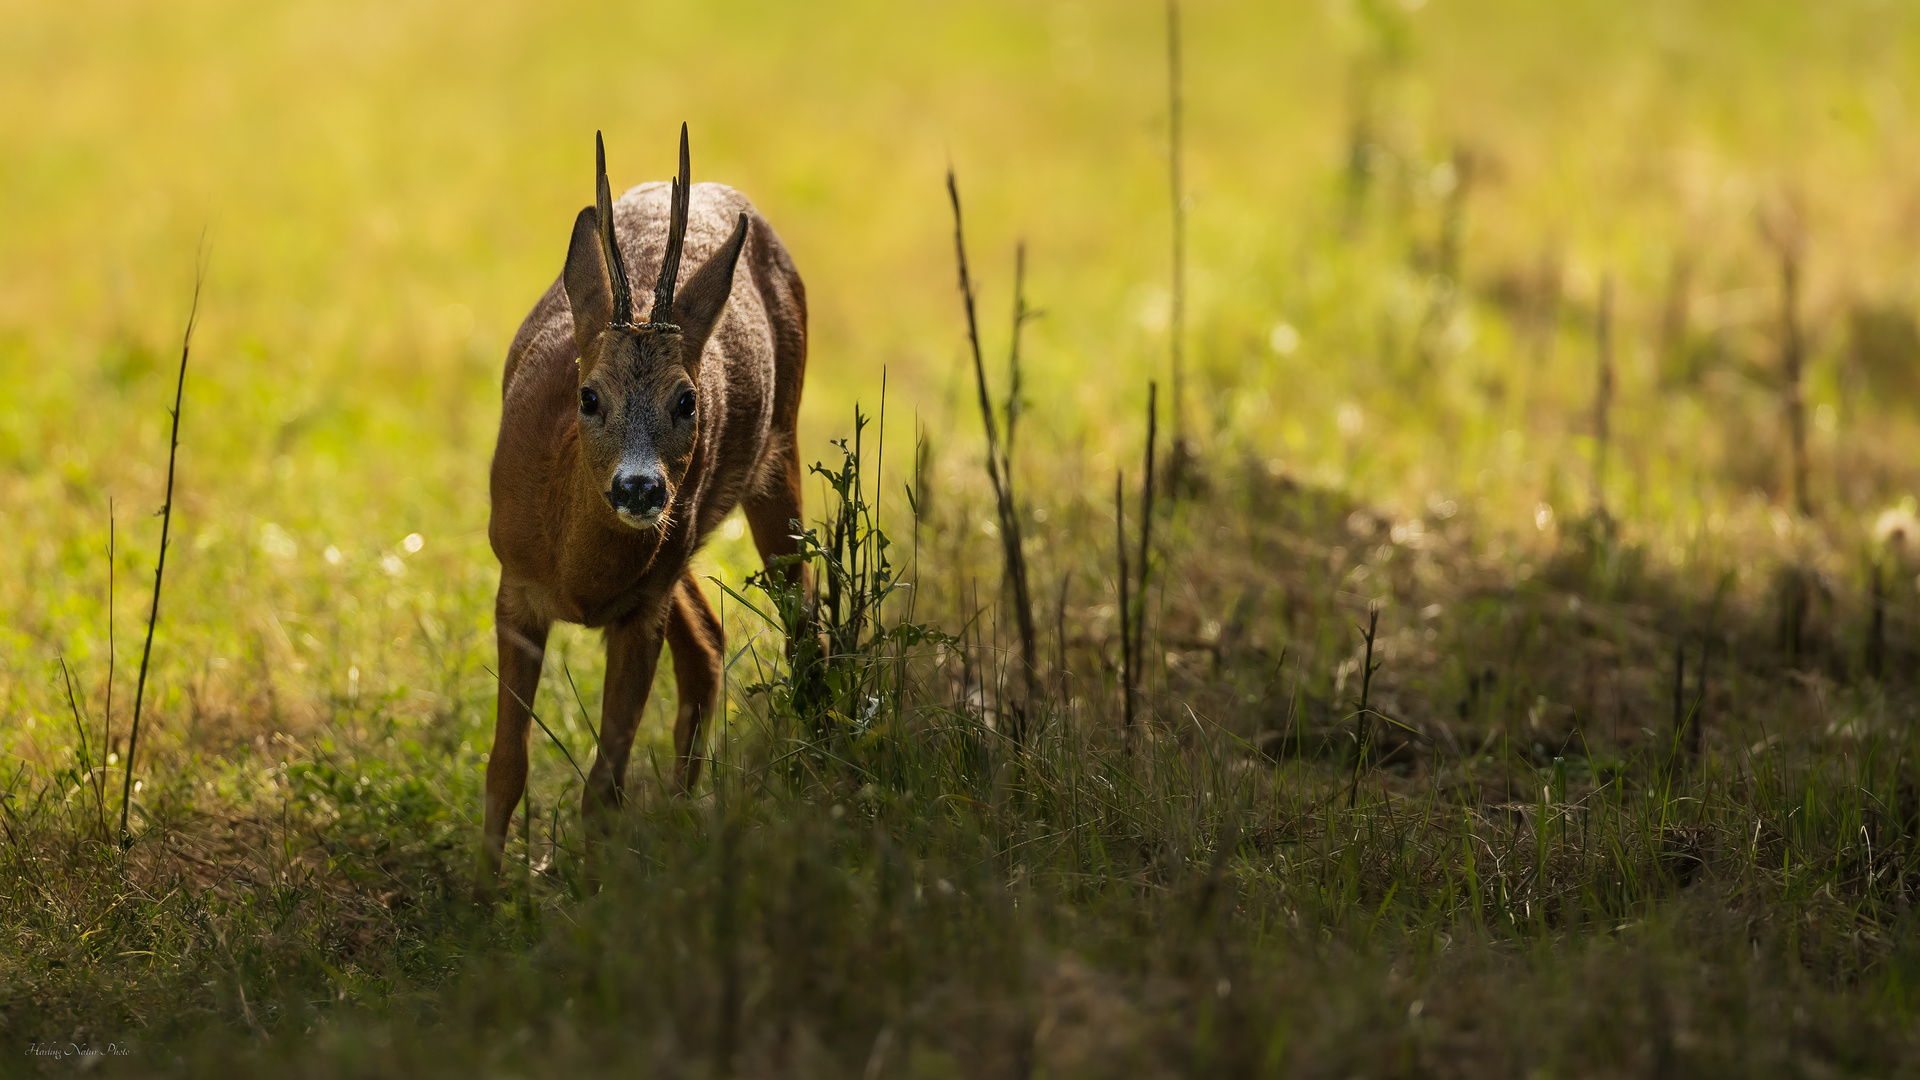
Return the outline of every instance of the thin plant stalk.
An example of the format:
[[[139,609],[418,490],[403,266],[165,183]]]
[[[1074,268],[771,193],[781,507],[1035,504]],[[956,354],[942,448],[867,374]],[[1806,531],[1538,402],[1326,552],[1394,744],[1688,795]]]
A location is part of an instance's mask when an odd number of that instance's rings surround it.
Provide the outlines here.
[[[1595,445],[1592,485],[1592,504],[1595,517],[1603,521],[1607,518],[1606,481],[1610,433],[1610,410],[1614,393],[1613,335],[1612,330],[1614,294],[1613,278],[1608,274],[1602,280],[1595,323],[1597,371],[1597,383],[1594,410]]]
[[[103,835],[106,827],[103,797],[98,774],[104,767],[104,748],[101,764],[97,769],[88,744],[86,725],[77,704],[77,698],[73,689],[71,672],[62,656],[59,661],[67,699],[79,742],[79,764],[85,775],[81,788],[93,787],[96,797],[96,806]]]
[[[520,705],[526,709],[531,719],[560,751],[584,786],[587,782],[587,776],[580,768],[564,742],[540,719],[530,703],[521,698],[519,694],[506,684],[497,673],[483,665],[482,669],[494,678],[497,685],[505,687]],[[571,687],[571,678],[569,673],[569,682]],[[575,691],[577,701],[579,694]],[[585,713],[582,705],[583,718]]]
[[[197,261],[195,285],[187,324],[183,336],[181,358],[176,381],[176,394],[171,414],[171,430],[165,499],[161,512],[162,530],[155,572],[155,580],[136,689],[123,782],[120,832],[123,844],[129,839],[128,819],[146,679],[150,666],[151,653],[158,615],[170,529],[184,383],[205,269],[204,259]]]
[[[563,673],[574,696],[583,721],[587,726],[596,746],[600,740],[599,731],[590,716],[568,666],[563,657],[562,662]]]
[[[1134,720],[1133,686],[1134,682],[1133,635],[1131,629],[1131,605],[1129,601],[1129,572],[1127,554],[1127,539],[1124,523],[1124,472],[1117,470],[1115,480],[1116,549],[1117,564],[1118,610],[1121,623],[1122,667],[1122,693],[1124,726],[1130,738]]]
[[[1014,448],[1017,423],[1023,409],[1023,391],[1020,349],[1024,324],[1035,315],[1028,307],[1024,293],[1025,261],[1025,245],[1023,240],[1016,244],[1012,326],[1008,364],[1008,390],[1004,411],[1006,426],[1003,463],[1010,475],[1010,461]]]
[[[1377,669],[1374,657],[1377,632],[1378,604],[1369,606],[1369,621],[1365,636],[1365,654],[1361,695],[1356,716],[1356,746],[1347,805],[1350,811],[1355,805],[1359,780],[1362,769],[1366,767],[1371,748],[1372,736],[1372,712],[1370,704],[1371,681]]]
[[[112,746],[111,733],[113,691],[115,668],[115,576],[116,534],[114,501],[109,497],[109,534],[107,578],[108,590],[107,618],[108,632],[107,666],[103,715],[103,735],[101,743],[101,768],[95,783],[97,799],[100,805],[104,832],[104,789]]]
[[[877,424],[878,429],[872,482],[875,490],[875,498],[869,502],[862,496],[861,502],[866,520],[866,536],[869,541],[881,531],[879,496],[884,491],[883,476],[887,397],[887,368],[883,364]],[[867,571],[867,578],[870,583],[881,568],[874,563],[883,555],[877,544],[863,541],[861,548]],[[883,594],[874,600],[874,612],[871,642],[877,646],[885,632],[879,617],[879,608],[886,598]],[[1009,446],[1012,438],[1011,403],[1009,405]],[[864,592],[873,592],[870,585]]]
[[[1137,586],[1134,591],[1135,610],[1131,617],[1132,638],[1131,655],[1135,660],[1133,674],[1137,681],[1146,678],[1144,631],[1147,618],[1146,608],[1150,565],[1151,526],[1153,515],[1157,420],[1157,383],[1149,382],[1148,425],[1145,455],[1145,471],[1142,492],[1141,526],[1139,542]],[[1130,681],[1129,694],[1136,694],[1139,687]]]
[[[954,218],[957,261],[979,403],[987,440],[987,470],[994,492],[1002,542],[1006,582],[1013,596],[1021,646],[1020,660],[1025,694],[1014,742],[1023,742],[1025,715],[1039,699],[1036,665],[1035,634],[1019,520],[1012,484],[1011,463],[1000,437],[984,370],[974,295],[965,248],[961,204],[954,173],[949,169],[947,182]],[[1017,368],[1018,343],[1025,310],[1022,279],[1016,277],[1016,312],[1010,357]],[[1023,248],[1016,267],[1023,276]],[[1017,411],[1010,398],[1009,421]]]

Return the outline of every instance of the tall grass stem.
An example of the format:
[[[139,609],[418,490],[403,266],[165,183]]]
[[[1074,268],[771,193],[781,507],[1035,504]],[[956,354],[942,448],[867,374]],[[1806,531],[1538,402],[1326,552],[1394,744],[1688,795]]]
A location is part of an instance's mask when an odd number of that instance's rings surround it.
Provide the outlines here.
[[[1009,424],[1007,444],[1001,441],[984,370],[974,293],[965,247],[961,204],[954,172],[950,169],[946,178],[954,219],[956,256],[978,396],[987,442],[987,470],[994,493],[1000,528],[1006,585],[1012,594],[1021,647],[1020,660],[1024,698],[1018,708],[1014,734],[1016,744],[1024,741],[1026,718],[1039,699],[1035,647],[1035,635],[1024,550],[1007,446],[1012,438],[1011,424],[1017,412],[1016,397],[1010,396],[1007,409]],[[1015,292],[1015,312],[1009,360],[1017,395],[1019,339],[1027,313],[1024,298],[1024,247],[1017,249]]]
[[[1130,737],[1134,722],[1134,704],[1133,697],[1134,675],[1133,634],[1131,629],[1132,607],[1129,598],[1130,574],[1127,555],[1127,538],[1124,522],[1124,471],[1116,470],[1114,490],[1118,600],[1117,609],[1121,623],[1123,724]]]
[[[1607,518],[1606,483],[1610,433],[1610,411],[1614,394],[1613,318],[1614,282],[1609,273],[1602,280],[1597,308],[1595,326],[1597,381],[1594,409],[1595,444],[1592,483],[1592,506],[1595,517],[1603,522]]]
[[[162,529],[155,572],[155,580],[136,689],[123,782],[120,832],[123,846],[129,841],[128,822],[138,740],[140,731],[146,679],[149,671],[154,635],[156,629],[169,539],[184,384],[206,267],[203,241],[200,255],[196,259],[196,275],[189,316],[183,336],[181,355],[176,382],[176,394],[171,414],[171,428],[165,499],[161,511]]]
[[[1150,381],[1141,511],[1141,522],[1138,557],[1138,577],[1133,599],[1136,606],[1131,618],[1132,639],[1131,655],[1134,659],[1133,681],[1127,690],[1131,696],[1139,693],[1138,682],[1146,678],[1144,635],[1150,563],[1151,526],[1153,517],[1157,423],[1157,383]]]

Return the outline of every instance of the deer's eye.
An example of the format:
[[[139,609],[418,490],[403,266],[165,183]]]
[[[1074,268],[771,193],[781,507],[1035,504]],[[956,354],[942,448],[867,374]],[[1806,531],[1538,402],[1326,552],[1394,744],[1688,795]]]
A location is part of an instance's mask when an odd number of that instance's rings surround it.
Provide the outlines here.
[[[595,416],[599,409],[599,397],[596,391],[590,387],[580,389],[580,409],[582,414],[588,416]]]
[[[682,419],[691,418],[695,413],[697,406],[696,396],[693,390],[689,388],[682,391],[675,403],[675,415]]]

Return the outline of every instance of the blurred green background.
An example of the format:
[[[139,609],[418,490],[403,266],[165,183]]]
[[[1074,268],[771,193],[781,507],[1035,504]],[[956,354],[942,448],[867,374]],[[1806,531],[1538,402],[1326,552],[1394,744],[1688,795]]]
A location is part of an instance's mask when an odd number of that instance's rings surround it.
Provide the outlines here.
[[[978,420],[971,412],[942,173],[958,171],[992,354],[1003,348],[1014,242],[1029,244],[1029,300],[1047,314],[1030,329],[1024,487],[1035,504],[1101,499],[1108,470],[1137,458],[1147,380],[1167,378],[1169,265],[1164,7],[1157,3],[783,4],[5,3],[0,6],[0,607],[7,723],[49,715],[48,664],[58,655],[100,666],[108,502],[119,520],[120,663],[145,602],[165,455],[165,406],[202,236],[209,270],[186,396],[175,563],[158,652],[163,712],[252,717],[379,687],[431,696],[432,650],[484,643],[493,564],[485,545],[486,481],[505,342],[560,266],[571,214],[590,197],[592,132],[605,130],[616,188],[666,175],[679,121],[691,123],[695,176],[740,187],[781,231],[809,285],[813,332],[802,450],[819,457],[888,376],[889,440],[903,448],[924,425],[945,491],[977,488]],[[1760,224],[1789,212],[1804,236],[1812,457],[1822,545],[1839,551],[1916,486],[1912,314],[1920,266],[1920,9],[1893,3],[1217,2],[1185,9],[1191,384],[1186,421],[1211,469],[1262,468],[1350,489],[1405,516],[1471,507],[1490,551],[1517,558],[1588,507],[1593,310],[1603,277],[1617,282],[1617,382],[1609,502],[1627,530],[1677,565],[1741,565],[1752,545],[1806,542],[1775,513],[1785,501],[1776,366],[1777,263]],[[754,567],[732,529],[712,557],[729,574]],[[1892,344],[1862,352],[1862,325]]]

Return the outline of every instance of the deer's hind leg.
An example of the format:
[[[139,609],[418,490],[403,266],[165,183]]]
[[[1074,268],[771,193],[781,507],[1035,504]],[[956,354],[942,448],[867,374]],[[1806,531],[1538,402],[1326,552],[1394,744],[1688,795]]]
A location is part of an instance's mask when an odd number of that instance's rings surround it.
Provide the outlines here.
[[[777,459],[767,463],[754,491],[742,500],[741,507],[764,565],[771,574],[776,560],[800,554],[800,547],[796,535],[800,532],[802,516],[802,479],[796,438],[791,432],[775,435],[767,451]],[[805,587],[804,567],[791,565],[785,569],[790,582],[799,574]]]
[[[801,555],[802,479],[796,438],[791,431],[775,435],[769,446],[769,458],[754,491],[740,503],[769,579],[782,575],[789,586],[797,586],[797,591],[787,591],[776,610],[783,624],[786,657],[796,677],[797,701],[817,703],[824,691],[821,670],[813,661],[827,650],[815,632],[816,585],[806,564],[793,556]],[[785,558],[786,565],[775,568]]]
[[[709,717],[717,714],[723,669],[724,638],[721,624],[689,570],[679,578],[669,611],[666,634],[672,653],[679,705],[674,730],[675,759],[674,786],[680,794],[690,794],[698,780],[701,761],[699,750],[703,726]]]

